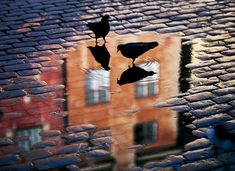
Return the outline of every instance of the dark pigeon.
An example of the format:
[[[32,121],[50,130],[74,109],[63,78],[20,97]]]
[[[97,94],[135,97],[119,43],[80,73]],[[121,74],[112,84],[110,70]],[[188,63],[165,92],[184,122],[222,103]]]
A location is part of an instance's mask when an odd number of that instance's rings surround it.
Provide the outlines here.
[[[110,58],[110,54],[105,45],[104,43],[102,46],[98,46],[97,43],[95,47],[89,46],[88,48],[91,52],[97,62],[101,64],[102,67],[106,70],[110,70],[109,64]]]
[[[137,58],[149,50],[155,48],[157,45],[158,47],[158,42],[135,42],[137,43],[133,43],[121,44],[117,46],[117,51],[121,50],[122,55],[128,58],[132,58],[134,63],[136,58]]]
[[[219,124],[214,127],[209,127],[208,132],[207,130],[207,135],[208,139],[212,142],[214,146],[220,149],[227,150],[232,149],[230,148],[235,148],[235,134],[232,133],[227,130],[224,125]]]
[[[117,80],[117,84],[122,85],[135,82],[140,80],[148,76],[151,76],[156,73],[152,71],[147,71],[141,68],[134,65],[132,67],[128,66],[130,67],[122,73],[120,78],[121,79]]]
[[[97,39],[101,37],[105,40],[103,41],[106,42],[105,38],[107,34],[108,34],[110,30],[109,19],[109,15],[104,15],[106,16],[102,16],[102,18],[100,22],[92,23],[88,23],[87,26],[93,31],[95,35],[96,42],[97,44]]]

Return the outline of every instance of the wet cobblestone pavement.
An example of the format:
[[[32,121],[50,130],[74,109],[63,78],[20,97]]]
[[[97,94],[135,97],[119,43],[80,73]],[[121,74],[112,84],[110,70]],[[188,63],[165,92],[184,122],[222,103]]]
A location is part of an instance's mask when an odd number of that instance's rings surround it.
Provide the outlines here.
[[[110,136],[111,132],[108,128],[103,132],[97,128],[103,123],[91,124],[89,118],[72,120],[67,112],[68,82],[65,78],[67,73],[62,70],[66,67],[69,57],[79,51],[77,47],[86,42],[94,42],[94,35],[85,24],[100,20],[101,15],[110,14],[110,25],[111,31],[107,37],[107,44],[112,41],[114,35],[140,34],[144,32],[149,32],[160,35],[165,34],[182,38],[182,46],[191,48],[192,60],[185,64],[185,70],[189,69],[192,74],[189,79],[190,87],[169,97],[157,100],[152,106],[161,110],[168,108],[179,113],[179,117],[188,117],[193,122],[185,124],[195,137],[195,139],[185,144],[181,152],[171,153],[162,159],[154,161],[148,160],[137,165],[132,156],[125,156],[133,159],[128,165],[122,159],[117,159],[124,167],[113,167],[117,170],[210,170],[235,170],[235,156],[234,147],[227,149],[217,150],[216,144],[208,137],[208,129],[219,124],[223,124],[227,131],[233,135],[235,131],[234,113],[235,99],[235,41],[234,37],[235,17],[235,3],[231,0],[217,1],[213,0],[195,1],[123,1],[61,0],[46,1],[42,0],[24,0],[20,1],[0,0],[0,36],[0,121],[1,135],[0,142],[0,170],[52,170],[56,169],[79,170],[77,163],[81,163],[81,170],[92,170],[96,168],[102,170],[93,158],[104,158],[113,164],[111,144],[117,146],[116,141]],[[24,129],[33,127],[32,132],[27,134],[40,134],[40,138],[27,140],[29,137],[25,135]],[[21,141],[32,147],[30,151],[26,151],[19,147]],[[145,147],[140,145],[133,146],[127,145],[137,151]],[[135,113],[139,109],[135,106],[127,111]],[[80,107],[78,103],[70,96],[75,107]],[[81,88],[80,84],[74,84],[75,88]],[[88,157],[88,163],[84,162]],[[75,79],[71,82],[80,81]],[[179,135],[184,133],[179,131]],[[18,133],[14,132],[19,129]]]

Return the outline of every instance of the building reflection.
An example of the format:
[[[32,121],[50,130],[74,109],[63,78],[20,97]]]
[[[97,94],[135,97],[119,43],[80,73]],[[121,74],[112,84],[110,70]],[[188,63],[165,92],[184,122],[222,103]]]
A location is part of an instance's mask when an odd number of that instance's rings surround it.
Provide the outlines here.
[[[29,150],[32,145],[43,140],[39,133],[43,130],[47,130],[52,129],[59,130],[63,128],[63,117],[59,116],[55,118],[54,113],[60,113],[64,107],[62,98],[63,94],[62,90],[57,92],[50,92],[43,94],[27,95],[27,96],[11,99],[4,99],[0,101],[0,109],[2,113],[2,117],[0,119],[0,137],[8,137],[14,140],[17,146],[23,150]],[[36,80],[40,82],[41,81],[45,81],[48,86],[52,86],[63,83],[62,72],[62,68],[58,67],[56,70],[45,72],[40,75],[34,76],[26,76],[19,79],[13,79],[13,84],[17,84],[17,81],[20,81],[29,84]],[[9,148],[10,149],[18,148],[14,146]],[[0,148],[0,155],[1,153],[2,148]]]
[[[109,70],[102,68],[100,62],[97,62],[88,48],[94,46],[96,42],[90,41],[79,44],[75,52],[70,53],[66,61],[67,85],[68,124],[72,125],[88,123],[95,124],[99,130],[107,129],[111,129],[114,143],[112,145],[112,155],[115,159],[115,166],[116,170],[124,170],[129,167],[134,166],[136,162],[142,164],[150,160],[155,159],[160,156],[156,151],[169,150],[177,145],[177,113],[168,109],[154,108],[154,104],[167,99],[178,94],[179,65],[180,61],[181,42],[179,38],[175,36],[153,34],[148,32],[147,34],[118,36],[113,35],[107,40],[106,47],[110,54],[109,65],[111,69]],[[131,60],[122,56],[116,49],[118,45],[122,43],[158,41],[159,46],[150,50],[135,60],[135,65],[147,71],[153,71],[155,74],[133,83],[119,85],[117,82],[123,72],[133,65]],[[130,148],[134,145],[140,145],[141,148]],[[154,151],[155,155],[149,155]]]

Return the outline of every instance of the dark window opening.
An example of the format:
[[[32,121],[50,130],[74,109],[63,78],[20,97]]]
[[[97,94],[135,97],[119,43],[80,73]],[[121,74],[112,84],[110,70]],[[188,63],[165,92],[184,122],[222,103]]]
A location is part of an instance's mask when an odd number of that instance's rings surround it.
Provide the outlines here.
[[[134,128],[134,143],[137,144],[143,144],[156,142],[157,138],[156,136],[157,134],[157,123],[154,121],[148,121],[150,122],[145,122],[136,124]]]

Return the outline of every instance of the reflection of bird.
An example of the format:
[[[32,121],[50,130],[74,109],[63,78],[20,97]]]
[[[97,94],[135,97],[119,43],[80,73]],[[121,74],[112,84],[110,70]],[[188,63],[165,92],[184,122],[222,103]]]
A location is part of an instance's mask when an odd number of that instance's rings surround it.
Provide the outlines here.
[[[110,70],[109,64],[110,58],[110,54],[107,49],[104,43],[103,46],[98,46],[97,43],[95,47],[93,47],[89,46],[88,48],[91,52],[97,62],[101,64],[102,67],[106,70]]]
[[[207,132],[207,136],[209,140],[213,143],[214,146],[219,148],[221,149],[228,150],[232,148],[234,148],[235,144],[235,134],[230,133],[223,125],[219,124],[214,127],[210,127]]]
[[[153,76],[151,75],[156,74],[152,71],[147,71],[141,68],[134,65],[132,67],[128,66],[130,67],[122,73],[120,79],[118,80],[117,81],[118,84],[121,85],[135,82],[140,80],[148,76]]]
[[[117,51],[121,50],[122,55],[128,58],[132,58],[134,62],[137,57],[138,59],[138,57],[146,52],[151,49],[156,48],[154,47],[158,46],[158,42],[135,42],[137,43],[133,43],[121,44],[117,46]]]
[[[109,31],[110,31],[110,27],[108,19],[109,19],[109,15],[104,15],[106,16],[102,16],[102,18],[100,22],[92,23],[88,23],[87,26],[94,32],[96,40],[96,44],[97,43],[97,39],[101,37],[103,38],[105,42],[106,42],[105,38]]]

